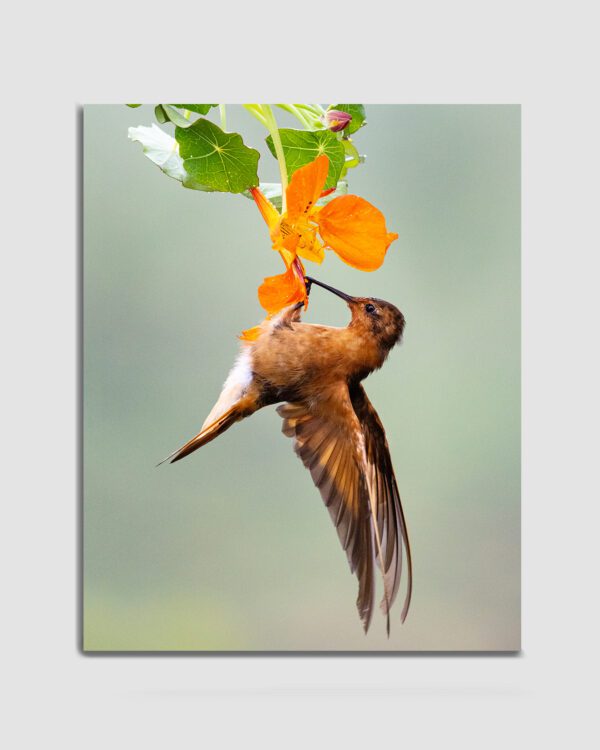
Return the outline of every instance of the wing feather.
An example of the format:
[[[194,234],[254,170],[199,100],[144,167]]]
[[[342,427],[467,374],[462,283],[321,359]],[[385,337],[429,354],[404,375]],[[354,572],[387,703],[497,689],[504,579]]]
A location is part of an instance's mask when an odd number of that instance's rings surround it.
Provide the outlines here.
[[[382,555],[384,562],[382,569],[390,592],[389,606],[382,602],[384,610],[393,604],[399,588],[402,575],[403,547],[407,565],[407,577],[406,592],[401,617],[403,622],[408,612],[412,595],[412,561],[407,529],[399,492],[392,464],[385,432],[379,416],[369,400],[361,384],[356,384],[350,391],[352,404],[363,429],[367,467],[367,478],[370,490],[376,497],[378,519],[382,530]]]
[[[315,402],[287,403],[277,408],[284,421],[282,429],[285,435],[294,438],[294,449],[310,472],[334,523],[342,546],[346,552],[351,571],[356,573],[359,580],[358,608],[366,631],[370,623],[375,589],[374,578],[375,563],[380,568],[384,581],[384,595],[381,606],[389,621],[389,612],[399,589],[402,573],[403,547],[406,555],[408,572],[406,595],[401,617],[404,622],[409,606],[412,590],[412,565],[407,532],[384,429],[362,386],[357,384],[350,389],[344,384],[338,384]]]
[[[327,397],[320,399],[318,404],[291,403],[278,406],[278,412],[284,419],[282,430],[285,435],[294,438],[294,449],[310,472],[313,480],[319,490],[336,529],[342,546],[346,552],[351,571],[357,575],[359,582],[357,607],[366,632],[370,624],[375,593],[373,535],[370,517],[368,490],[363,469],[362,451],[356,433],[357,420],[349,398],[347,387],[343,386],[346,392],[333,392]]]

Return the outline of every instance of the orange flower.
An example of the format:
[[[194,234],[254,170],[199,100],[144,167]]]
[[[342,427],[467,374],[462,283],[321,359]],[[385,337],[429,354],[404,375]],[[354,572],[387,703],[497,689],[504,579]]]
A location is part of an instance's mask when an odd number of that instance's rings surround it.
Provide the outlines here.
[[[317,200],[321,197],[329,169],[329,158],[323,154],[307,165],[295,171],[286,192],[287,210],[282,216],[257,188],[252,188],[252,194],[270,230],[273,248],[281,252],[288,267],[297,255],[307,260],[322,262],[325,249],[331,249],[346,263],[360,270],[371,271],[380,267],[390,244],[399,236],[395,233],[387,233],[384,215],[366,200],[354,195],[338,196],[321,208],[316,205]]]
[[[306,287],[304,279],[305,273],[301,263],[296,258],[284,274],[266,278],[259,288],[259,299],[262,306],[269,314],[273,314],[294,303],[306,300]]]
[[[269,318],[282,309],[296,302],[303,301],[306,305],[308,300],[306,290],[304,267],[298,258],[295,258],[286,272],[280,275],[265,278],[263,283],[259,288],[258,293],[260,304],[267,312]],[[249,341],[255,341],[262,332],[261,325],[242,331],[241,339]]]
[[[265,279],[258,291],[259,300],[263,308],[271,315],[292,303],[307,300],[304,268],[300,258],[319,263],[323,261],[326,249],[331,249],[346,263],[360,270],[372,271],[380,267],[390,244],[399,236],[395,233],[387,233],[384,215],[369,202],[355,195],[345,195],[335,198],[321,208],[316,205],[319,198],[332,191],[323,191],[329,168],[329,158],[324,154],[294,172],[286,192],[287,211],[281,215],[257,187],[250,191],[270,231],[273,248],[280,253],[287,269],[285,273]],[[259,334],[261,329],[248,329],[241,337],[253,341]]]

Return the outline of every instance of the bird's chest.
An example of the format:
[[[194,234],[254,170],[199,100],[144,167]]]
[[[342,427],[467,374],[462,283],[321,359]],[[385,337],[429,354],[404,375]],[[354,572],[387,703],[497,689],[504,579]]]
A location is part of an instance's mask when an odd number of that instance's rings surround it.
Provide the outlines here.
[[[292,401],[308,399],[316,391],[335,381],[355,379],[358,371],[368,372],[368,368],[364,360],[365,351],[360,342],[348,340],[336,330],[299,325],[291,328],[287,327],[275,331],[261,341],[254,351],[252,367],[256,378],[262,382],[265,389],[270,391],[270,399]]]

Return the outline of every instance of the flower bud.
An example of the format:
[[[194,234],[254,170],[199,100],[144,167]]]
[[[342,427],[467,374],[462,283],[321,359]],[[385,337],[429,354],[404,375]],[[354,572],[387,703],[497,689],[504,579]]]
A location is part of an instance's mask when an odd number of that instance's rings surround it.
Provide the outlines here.
[[[346,112],[339,110],[329,110],[320,118],[326,128],[333,132],[338,132],[345,129],[352,119],[352,115]]]

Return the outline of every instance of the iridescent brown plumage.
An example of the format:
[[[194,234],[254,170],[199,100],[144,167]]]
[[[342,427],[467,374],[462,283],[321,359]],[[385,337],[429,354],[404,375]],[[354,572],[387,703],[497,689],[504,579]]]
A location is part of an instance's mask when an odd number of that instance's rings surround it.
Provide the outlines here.
[[[212,440],[235,423],[267,405],[283,402],[276,410],[283,417],[283,434],[294,439],[294,449],[310,472],[330,513],[351,568],[359,580],[358,609],[366,632],[371,620],[375,588],[375,565],[379,566],[383,576],[384,594],[381,605],[386,616],[389,635],[390,611],[400,584],[404,548],[407,564],[406,594],[400,619],[405,620],[412,594],[412,565],[407,531],[384,429],[361,384],[362,380],[383,364],[391,349],[401,338],[405,322],[402,313],[393,305],[378,299],[351,297],[312,279],[306,279],[346,299],[353,318],[345,329],[302,323],[300,319],[301,303],[288,308],[262,324],[263,331],[256,341],[242,344],[242,351],[200,433],[169,457],[174,463]]]

